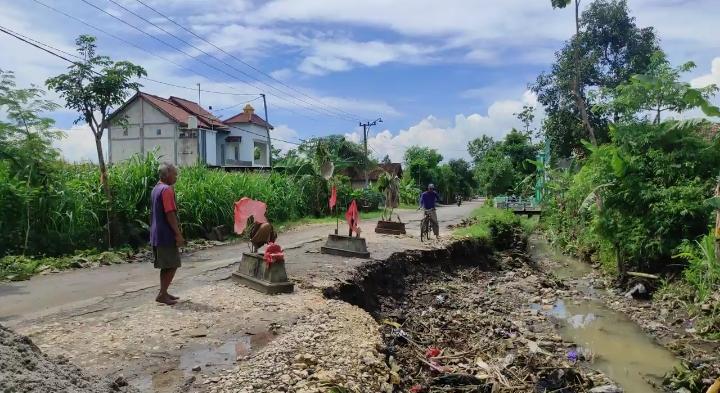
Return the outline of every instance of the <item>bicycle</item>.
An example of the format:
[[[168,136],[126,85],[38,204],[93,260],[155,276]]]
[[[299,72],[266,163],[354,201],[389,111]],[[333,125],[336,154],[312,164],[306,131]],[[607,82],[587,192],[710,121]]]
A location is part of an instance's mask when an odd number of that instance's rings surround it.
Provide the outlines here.
[[[423,242],[423,239],[430,240],[430,235],[432,228],[432,219],[430,218],[430,214],[431,210],[427,208],[424,212],[424,216],[420,224],[420,241]]]

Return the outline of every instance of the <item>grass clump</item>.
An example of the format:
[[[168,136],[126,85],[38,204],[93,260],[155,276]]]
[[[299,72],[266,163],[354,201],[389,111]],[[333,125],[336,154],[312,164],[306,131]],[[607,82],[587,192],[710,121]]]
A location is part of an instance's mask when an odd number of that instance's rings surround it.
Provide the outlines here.
[[[471,215],[471,225],[456,229],[453,234],[457,238],[472,238],[479,239],[493,245],[497,249],[506,249],[511,245],[515,233],[519,231],[525,236],[529,236],[534,231],[537,221],[528,219],[515,215],[512,211],[501,209],[486,205],[475,209]]]
[[[100,251],[92,249],[77,252],[75,255],[56,257],[33,257],[18,255],[11,255],[0,258],[0,280],[17,281],[25,280],[35,275],[47,270],[54,271],[95,266],[116,264],[123,263],[130,249],[123,249],[115,251]]]

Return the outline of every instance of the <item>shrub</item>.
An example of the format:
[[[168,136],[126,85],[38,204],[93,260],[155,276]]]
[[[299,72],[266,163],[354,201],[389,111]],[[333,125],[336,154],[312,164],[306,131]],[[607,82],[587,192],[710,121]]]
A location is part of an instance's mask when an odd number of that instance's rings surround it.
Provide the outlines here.
[[[535,225],[531,220],[517,216],[511,211],[488,206],[482,206],[473,211],[471,218],[475,223],[467,227],[456,230],[454,234],[461,237],[471,237],[483,240],[488,242],[496,249],[501,250],[509,248],[512,244],[515,238],[516,233],[520,232],[522,235],[527,236],[534,230]]]
[[[14,254],[57,256],[71,254],[77,250],[107,247],[106,230],[106,199],[101,189],[96,166],[91,164],[75,164],[59,163],[48,176],[47,185],[41,188],[32,188],[12,176],[2,160],[0,163],[0,198],[3,208],[0,212],[0,256]],[[294,220],[307,216],[321,216],[328,213],[329,190],[327,181],[317,176],[251,172],[229,172],[197,166],[181,168],[179,178],[175,187],[181,224],[188,237],[200,236],[213,227],[220,225],[233,226],[233,203],[245,196],[264,201],[268,204],[267,218],[273,222]],[[138,156],[109,168],[110,186],[113,194],[112,209],[116,219],[114,225],[114,246],[129,244],[135,246],[146,244],[150,207],[150,193],[157,180],[157,160],[153,154]],[[349,185],[342,183],[339,188],[339,206],[350,199],[351,191]],[[382,197],[378,192],[361,194],[375,209]],[[28,247],[24,249],[26,234]]]

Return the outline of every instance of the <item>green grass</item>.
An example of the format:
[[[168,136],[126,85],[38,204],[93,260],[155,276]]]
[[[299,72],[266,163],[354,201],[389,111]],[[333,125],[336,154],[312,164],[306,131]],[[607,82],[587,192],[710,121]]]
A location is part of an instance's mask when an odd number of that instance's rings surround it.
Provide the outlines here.
[[[457,238],[473,238],[485,241],[494,245],[498,248],[503,248],[507,246],[511,234],[516,228],[520,228],[527,237],[535,230],[538,223],[537,219],[529,219],[522,217],[516,215],[510,211],[489,206],[482,206],[473,211],[471,218],[476,220],[475,223],[466,227],[456,229],[452,235]]]
[[[128,249],[120,249],[122,250],[100,252],[96,250],[91,250],[79,251],[75,255],[59,257],[45,257],[33,258],[25,256],[6,256],[0,259],[0,280],[16,281],[25,280],[45,270],[64,270],[72,268],[76,268],[123,263],[130,250]]]

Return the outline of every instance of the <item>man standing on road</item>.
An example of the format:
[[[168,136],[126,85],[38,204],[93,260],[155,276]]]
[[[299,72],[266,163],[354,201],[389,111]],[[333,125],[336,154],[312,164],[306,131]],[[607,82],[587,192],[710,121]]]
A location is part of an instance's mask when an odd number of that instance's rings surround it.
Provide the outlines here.
[[[433,184],[429,184],[427,191],[423,192],[420,198],[420,207],[429,212],[430,219],[433,227],[433,231],[437,239],[439,239],[439,225],[436,210],[436,204],[439,203],[440,199],[439,195],[435,192],[435,188]]]
[[[159,176],[160,180],[153,189],[151,195],[151,217],[150,240],[154,256],[154,267],[160,270],[160,291],[155,301],[168,305],[173,305],[177,303],[178,298],[167,292],[177,270],[181,265],[179,249],[185,242],[179,226],[175,196],[173,186],[176,182],[179,170],[173,165],[165,162],[159,166]]]

